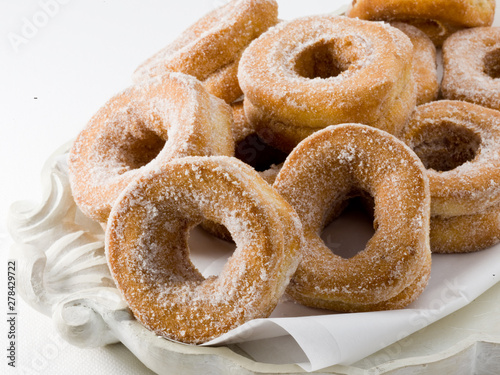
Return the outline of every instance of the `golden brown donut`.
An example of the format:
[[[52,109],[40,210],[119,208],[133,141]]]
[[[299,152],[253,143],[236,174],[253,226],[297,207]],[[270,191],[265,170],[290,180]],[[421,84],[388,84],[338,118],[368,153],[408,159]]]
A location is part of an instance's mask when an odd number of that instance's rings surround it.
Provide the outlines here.
[[[387,300],[374,303],[362,303],[350,302],[346,303],[341,300],[331,301],[324,297],[324,293],[318,298],[317,296],[318,292],[295,294],[291,294],[289,290],[294,287],[292,279],[288,292],[299,302],[307,306],[332,310],[340,312],[365,312],[401,309],[406,307],[420,296],[426,287],[429,280],[432,262],[431,253],[427,252],[424,263],[420,271],[414,281],[407,287],[397,295]]]
[[[219,69],[206,78],[203,83],[208,92],[224,100],[228,103],[231,103],[242,95],[242,92],[237,79],[237,74],[240,55],[236,60]]]
[[[464,215],[449,217],[432,216],[430,227],[430,239],[431,249],[433,253],[456,253],[473,252],[485,249],[500,242],[500,206],[494,206],[478,214]]]
[[[176,71],[191,75],[204,82],[208,91],[230,103],[240,97],[242,93],[238,83],[237,74],[239,61],[242,51],[259,35],[278,22],[278,6],[275,0],[234,0],[212,11],[200,19],[181,34],[178,38],[140,65],[135,72],[133,78],[136,83],[146,79],[163,74],[168,71]]]
[[[271,313],[285,289],[299,262],[302,237],[301,224],[296,213],[285,200],[252,169],[236,159],[229,157],[188,157],[175,160],[140,176],[128,186],[113,208],[106,233],[106,252],[111,272],[121,293],[137,319],[158,335],[187,343],[202,343],[214,338],[252,319],[266,317]],[[211,276],[205,279],[189,260],[188,232],[205,217],[224,225],[230,232],[237,245],[234,253],[218,276]]]
[[[376,309],[388,309],[404,307],[416,298],[426,285],[430,271],[429,228],[430,197],[428,182],[423,165],[416,155],[402,142],[388,133],[372,127],[356,124],[343,124],[318,131],[300,143],[288,157],[273,186],[296,210],[304,226],[305,244],[303,250],[303,258],[288,288],[288,293],[300,302],[310,306],[343,311],[368,311]],[[374,225],[375,233],[364,250],[348,260],[333,253],[320,238],[320,234],[326,223],[345,201],[361,192],[371,195],[374,200]]]
[[[426,166],[430,184],[431,200],[430,242],[432,252],[441,253],[456,253],[478,251],[497,243],[500,238],[500,142],[500,112],[467,102],[442,100],[419,106],[410,120],[403,138],[414,150]]]
[[[236,136],[237,141],[235,145],[235,152],[234,156],[256,170],[265,181],[272,185],[287,155],[271,147],[263,142],[255,133],[250,130],[247,136],[243,138]],[[221,239],[228,241],[232,241],[231,236],[225,227],[210,221],[205,220],[201,223],[201,227],[213,235]],[[242,106],[232,104],[233,110],[233,115],[235,115],[235,125],[233,128],[233,136],[239,128],[244,133],[250,129],[247,128],[243,129],[244,123],[246,123]]]
[[[234,155],[234,143],[231,130],[232,124],[231,108],[223,101],[208,93],[196,78],[180,73],[173,72],[130,87],[113,97],[95,114],[84,129],[80,132],[71,149],[68,161],[71,186],[75,201],[85,215],[101,223],[105,223],[114,201],[129,182],[151,164],[166,162],[179,157],[203,155]]]
[[[417,106],[437,99],[439,91],[436,54],[436,48],[428,36],[421,30],[409,24],[400,22],[394,22],[390,24],[406,34],[410,39],[413,45],[413,73],[416,84],[417,98],[416,100]]]
[[[447,39],[443,46],[443,79],[441,85],[442,97],[452,100],[463,100],[495,109],[500,110],[500,63],[500,27],[481,27],[461,31],[454,34]]]
[[[415,106],[416,100],[415,86],[412,73],[412,44],[403,33],[389,25],[336,16],[312,16],[281,23],[269,30],[256,40],[244,51],[240,64],[238,76],[244,94],[245,115],[265,142],[288,153],[304,137],[326,126],[348,122],[358,122],[380,128],[394,134],[399,132]]]
[[[255,133],[255,130],[251,124],[247,120],[245,115],[243,102],[242,100],[231,103],[231,105],[233,112],[233,136],[236,143],[243,141],[246,137],[250,135]]]
[[[279,150],[272,147],[256,134],[256,131],[246,118],[244,108],[243,101],[232,102],[234,126],[233,124],[233,134],[235,141],[235,157],[256,169],[264,180],[272,184],[282,164],[286,158],[287,154]]]
[[[422,105],[417,107],[402,135],[402,139],[415,151],[426,167],[430,185],[432,214],[445,217],[483,213],[487,208],[500,205],[500,112],[467,102],[443,100]]]
[[[493,22],[495,7],[495,0],[353,0],[351,7],[347,13],[349,17],[355,17],[368,20],[391,21],[399,21],[411,24],[425,32],[436,46],[441,46],[445,39],[454,32],[464,28],[483,26],[490,26]]]

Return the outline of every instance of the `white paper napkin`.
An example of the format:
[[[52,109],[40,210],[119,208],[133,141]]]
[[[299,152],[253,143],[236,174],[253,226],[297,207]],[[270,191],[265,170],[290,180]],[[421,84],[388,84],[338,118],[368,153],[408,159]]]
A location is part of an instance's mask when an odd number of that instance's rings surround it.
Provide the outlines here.
[[[500,280],[500,244],[489,249],[474,253],[464,254],[434,254],[430,282],[422,295],[407,308],[400,310],[340,314],[304,307],[289,300],[280,303],[270,318],[251,321],[206,344],[211,345],[236,344],[257,361],[277,364],[296,363],[307,371],[314,371],[337,364],[351,364],[371,354],[448,315],[466,305]],[[206,240],[207,234],[200,231],[193,231],[190,244],[193,251],[192,258],[205,275],[217,273],[230,255],[233,248],[231,244],[215,239]],[[342,225],[347,225],[348,219],[331,230],[342,233]],[[213,251],[219,256],[211,259],[206,255]],[[215,246],[214,251],[206,246]]]

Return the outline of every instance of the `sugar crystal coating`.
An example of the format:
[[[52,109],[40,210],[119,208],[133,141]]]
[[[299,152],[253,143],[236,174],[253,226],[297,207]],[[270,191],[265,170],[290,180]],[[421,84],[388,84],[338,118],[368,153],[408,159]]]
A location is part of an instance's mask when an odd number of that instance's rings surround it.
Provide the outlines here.
[[[498,66],[500,58],[500,27],[479,27],[458,32],[449,37],[443,45],[443,78],[441,88],[444,98],[452,100],[461,100],[477,104],[494,109],[500,110],[500,83],[498,79],[500,72]]]
[[[71,186],[76,203],[86,215],[102,223],[106,221],[114,201],[119,194],[134,177],[153,164],[166,162],[175,158],[193,155],[232,155],[234,151],[234,142],[232,138],[232,117],[230,107],[221,100],[207,93],[199,81],[193,77],[179,73],[170,73],[159,78],[154,78],[141,84],[134,85],[113,97],[97,112],[78,136],[71,149],[68,160]]]
[[[253,170],[236,159],[228,157],[185,157],[151,169],[132,182],[120,196],[110,216],[106,234],[106,251],[112,274],[121,292],[138,320],[161,336],[189,343],[205,342],[249,320],[269,316],[285,289],[299,262],[302,239],[301,223],[293,209]],[[238,246],[218,277],[203,278],[190,261],[187,240],[189,230],[204,218],[214,220],[228,229]]]
[[[164,74],[170,70],[192,75],[202,81],[208,91],[230,103],[242,95],[238,82],[237,74],[240,57],[242,52],[252,40],[278,22],[278,6],[275,0],[233,0],[215,9],[197,21],[170,44],[163,48],[139,66],[135,72],[133,78],[135,82]]]
[[[304,227],[306,242],[302,261],[288,289],[292,296],[305,305],[343,311],[364,311],[399,308],[413,301],[422,291],[427,282],[430,270],[429,229],[430,196],[428,182],[423,165],[415,154],[400,141],[390,134],[364,125],[354,124],[344,124],[329,127],[317,132],[299,144],[288,157],[273,186],[294,207],[301,219]],[[339,211],[343,202],[362,191],[373,197],[375,204],[375,233],[363,251],[349,259],[344,259],[329,250],[319,236],[327,221]]]
[[[363,21],[339,16],[310,16],[278,24],[256,39],[243,53],[238,75],[245,98],[245,113],[249,122],[256,127],[259,134],[270,133],[268,137],[264,134],[263,138],[273,146],[288,152],[301,140],[315,131],[330,125],[353,122],[374,126],[394,134],[398,133],[414,107],[416,100],[415,85],[412,73],[412,45],[408,37],[388,24]]]
[[[397,21],[409,23],[425,32],[437,46],[441,46],[448,36],[457,31],[466,28],[492,25],[496,4],[495,0],[354,0],[348,13],[349,17],[357,17],[361,19],[372,20]]]

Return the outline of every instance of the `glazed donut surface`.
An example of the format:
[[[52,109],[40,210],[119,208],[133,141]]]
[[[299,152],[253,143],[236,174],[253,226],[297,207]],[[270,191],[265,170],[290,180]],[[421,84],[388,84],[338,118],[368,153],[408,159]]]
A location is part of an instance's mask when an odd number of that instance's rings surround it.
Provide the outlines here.
[[[194,76],[204,82],[208,91],[230,103],[240,97],[242,93],[238,83],[237,74],[239,61],[242,52],[252,40],[278,22],[278,6],[275,0],[233,0],[228,3],[215,9],[200,19],[181,34],[178,38],[155,54],[138,67],[132,79],[136,82],[163,74],[169,71],[176,71]]]
[[[441,88],[443,97],[452,100],[463,100],[495,109],[500,110],[500,64],[500,27],[479,27],[458,32],[449,37],[443,45],[443,77]]]
[[[232,136],[232,115],[229,105],[207,92],[201,83],[193,77],[179,73],[170,73],[131,87],[113,97],[95,114],[84,129],[80,132],[71,149],[68,160],[71,187],[75,201],[85,215],[101,223],[106,221],[114,201],[127,184],[145,168],[154,163],[163,163],[179,157],[205,155],[234,155],[234,142]]]
[[[303,258],[288,288],[288,293],[303,304],[340,311],[368,311],[376,309],[391,309],[405,307],[423,291],[430,273],[429,226],[430,197],[428,183],[423,165],[416,155],[403,143],[390,134],[368,126],[356,124],[343,124],[318,131],[300,143],[288,157],[273,186],[295,209],[302,221],[305,235]],[[333,253],[320,238],[320,234],[326,224],[341,208],[346,200],[361,193],[372,195],[375,203],[374,216],[375,233],[362,251],[347,260]]]
[[[412,71],[412,44],[403,33],[389,25],[336,16],[311,16],[287,22],[283,22],[269,30],[251,44],[243,53],[238,74],[240,85],[245,95],[245,113],[249,122],[255,126],[260,136],[263,130],[272,134],[261,135],[265,141],[287,153],[304,137],[326,126],[349,122],[358,122],[380,128],[396,135],[400,131],[415,105],[416,96]]]
[[[425,32],[433,41],[436,46],[441,46],[445,39],[454,32],[464,28],[483,26],[490,26],[493,22],[495,7],[495,0],[354,0],[348,13],[349,17],[355,17],[368,20],[397,21],[409,23]]]
[[[202,343],[214,338],[252,319],[266,317],[271,313],[285,289],[299,262],[302,237],[301,223],[293,209],[252,169],[236,159],[228,157],[189,157],[175,160],[139,177],[126,188],[111,213],[106,234],[106,251],[111,271],[118,287],[137,319],[158,335],[188,343]],[[234,253],[218,276],[203,277],[189,259],[188,232],[204,218],[223,224],[228,229],[237,245]]]

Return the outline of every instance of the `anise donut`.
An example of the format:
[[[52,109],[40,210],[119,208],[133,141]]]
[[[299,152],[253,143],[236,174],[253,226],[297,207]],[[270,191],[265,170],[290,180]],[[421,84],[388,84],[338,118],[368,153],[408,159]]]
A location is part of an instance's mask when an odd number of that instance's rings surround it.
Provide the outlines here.
[[[111,272],[121,293],[137,319],[158,335],[179,341],[196,344],[208,341],[252,319],[267,317],[273,310],[284,291],[299,262],[302,238],[301,223],[291,206],[251,168],[232,157],[185,157],[163,165],[140,176],[129,185],[117,201],[110,216],[106,233],[106,253]],[[236,243],[236,250],[218,276],[203,277],[189,259],[188,235],[191,228],[204,218],[222,224],[228,229]]]
[[[120,193],[134,177],[151,164],[162,163],[185,156],[220,155],[234,155],[234,141],[232,137],[232,115],[230,106],[220,99],[208,93],[203,86],[196,78],[180,73],[173,72],[130,87],[110,99],[91,119],[87,125],[79,134],[71,148],[68,159],[70,182],[75,201],[84,214],[101,223],[105,223],[114,202]]]
[[[500,206],[494,206],[481,213],[448,217],[434,216],[431,217],[430,231],[430,237],[431,251],[434,253],[458,253],[473,252],[485,249],[500,242]]]
[[[431,196],[431,248],[433,252],[467,252],[480,250],[497,242],[500,237],[500,223],[498,219],[498,209],[500,202],[500,112],[467,102],[446,100],[441,100],[417,107],[408,124],[402,138],[417,154],[424,163],[429,180]]]
[[[443,79],[441,85],[441,91],[444,98],[452,100],[463,100],[495,109],[500,110],[500,58],[500,27],[479,27],[458,32],[450,36],[443,45]]]
[[[430,199],[428,182],[422,162],[404,143],[388,133],[372,127],[356,124],[343,124],[318,131],[300,143],[288,157],[279,173],[273,186],[296,210],[303,223],[305,238],[302,260],[288,288],[288,292],[293,298],[306,305],[340,311],[365,311],[402,308],[417,298],[424,289],[430,274],[429,225]],[[368,194],[374,199],[374,234],[363,250],[351,258],[345,259],[331,251],[320,237],[323,227],[348,199],[361,193]]]
[[[474,104],[460,101],[441,100],[425,104],[417,107],[401,137],[415,152],[426,167],[430,185],[432,215],[453,216],[481,213],[486,209],[500,204],[500,112]]]
[[[492,25],[495,9],[495,0],[353,0],[351,7],[347,12],[349,16],[367,20],[390,21],[399,21],[411,24],[425,32],[429,36],[436,46],[441,46],[445,39],[454,32],[466,28]]]
[[[396,134],[401,130],[414,107],[416,102],[415,84],[412,73],[412,63],[413,47],[409,39],[400,31],[386,24],[365,21],[339,16],[308,16],[279,24],[259,37],[244,51],[240,64],[238,75],[243,92],[246,117],[264,141],[279,149],[288,152],[303,139],[312,133],[327,126],[349,122],[363,123]]]
[[[416,85],[416,89],[417,95],[416,104],[420,105],[437,99],[439,91],[437,65],[436,48],[428,36],[421,30],[409,24],[400,22],[394,22],[390,24],[406,34],[410,39],[413,45],[413,73]]]
[[[242,94],[237,77],[238,66],[241,54],[251,41],[278,22],[278,6],[275,0],[232,0],[226,4],[213,10],[196,22],[171,43],[159,51],[139,66],[135,72],[133,78],[136,83],[145,79],[164,74],[169,71],[176,71],[195,76],[204,83],[208,91],[230,103],[239,98]]]

